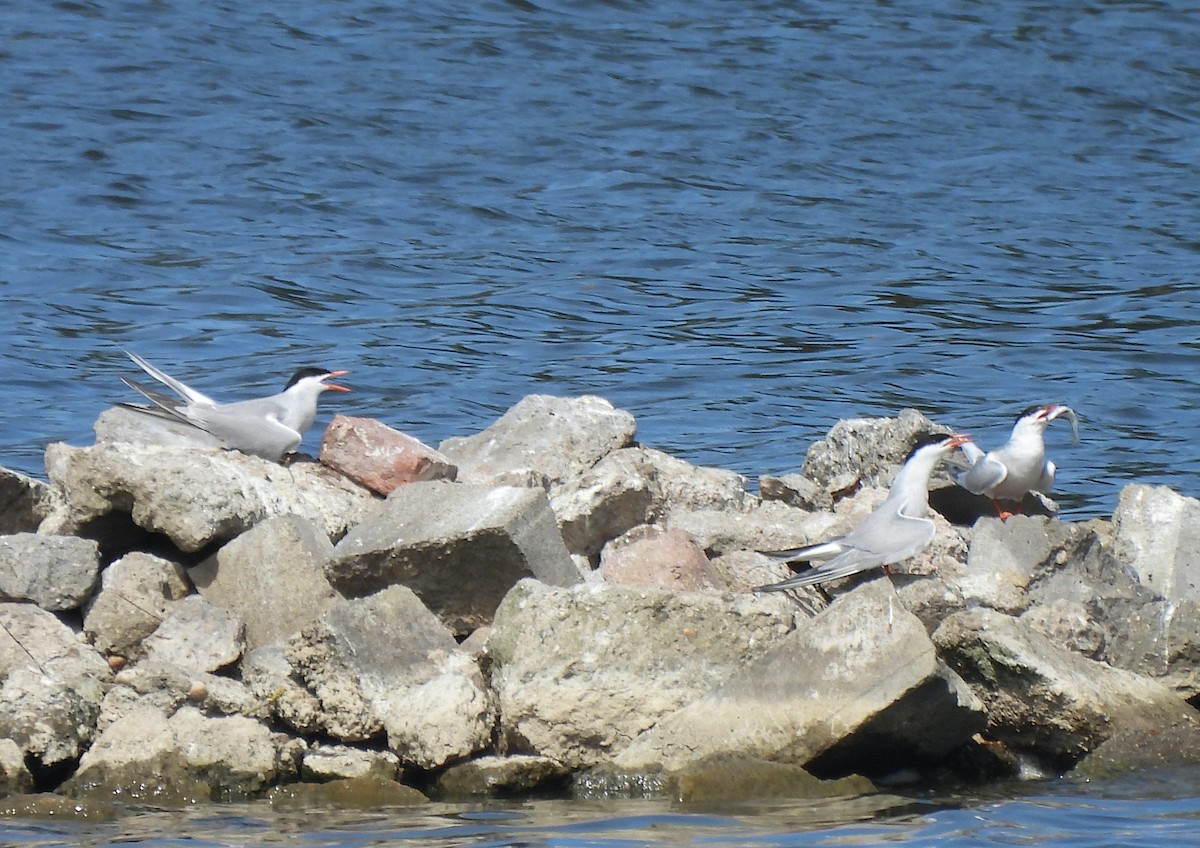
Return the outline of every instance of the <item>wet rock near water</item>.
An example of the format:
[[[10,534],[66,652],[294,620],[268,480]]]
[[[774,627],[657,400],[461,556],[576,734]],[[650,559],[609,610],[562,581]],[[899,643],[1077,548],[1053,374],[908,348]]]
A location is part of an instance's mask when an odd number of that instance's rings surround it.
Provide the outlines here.
[[[916,432],[944,428],[909,409],[895,418],[842,421],[810,449],[802,471],[762,477],[758,495],[733,471],[698,466],[636,443],[634,417],[601,399],[530,396],[478,435],[447,440],[436,450],[371,419],[335,418],[318,461],[277,464],[231,452],[177,422],[123,407],[102,414],[92,447],[50,446],[47,484],[0,470],[0,790],[17,811],[53,790],[100,816],[112,797],[159,806],[267,796],[276,805],[372,806],[491,795],[664,795],[693,801],[867,793],[875,780],[982,780],[1073,769],[1090,775],[1187,760],[1200,730],[1192,703],[1200,699],[1200,569],[1194,543],[1200,502],[1163,488],[1127,486],[1112,521],[1064,522],[1040,513],[1000,521],[941,474],[934,482],[935,541],[888,576],[872,572],[783,595],[749,591],[789,575],[788,567],[757,552],[811,544],[852,528],[880,503]]]

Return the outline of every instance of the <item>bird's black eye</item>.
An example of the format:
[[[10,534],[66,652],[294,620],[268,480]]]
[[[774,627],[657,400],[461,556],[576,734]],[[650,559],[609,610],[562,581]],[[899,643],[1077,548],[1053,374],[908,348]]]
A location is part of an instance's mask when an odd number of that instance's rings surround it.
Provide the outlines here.
[[[285,390],[290,388],[302,380],[310,377],[326,375],[330,372],[326,369],[311,367],[306,367],[296,371],[286,385]]]

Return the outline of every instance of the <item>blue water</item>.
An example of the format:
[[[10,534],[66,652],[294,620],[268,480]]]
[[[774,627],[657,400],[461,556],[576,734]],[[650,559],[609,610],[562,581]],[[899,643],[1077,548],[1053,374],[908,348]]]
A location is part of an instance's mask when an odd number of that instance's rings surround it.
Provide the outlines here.
[[[1032,845],[1054,848],[1157,848],[1200,845],[1200,799],[1177,796],[1178,777],[1155,776],[1121,781],[1102,789],[1052,784],[1014,798],[912,798],[884,795],[865,798],[731,803],[700,808],[663,801],[558,801],[490,802],[471,806],[446,804],[358,812],[316,811],[273,812],[267,804],[213,806],[170,812],[143,811],[106,823],[12,820],[0,828],[4,844],[24,848],[57,848],[85,844],[94,848],[132,844],[163,848],[245,848],[284,845],[294,848],[348,848],[420,846],[426,848],[541,846],[548,848],[653,848],[758,846],[768,848],[900,845],[927,848]]]
[[[0,464],[37,475],[48,442],[89,443],[91,423],[108,404],[134,399],[116,377],[133,369],[120,350],[130,348],[212,395],[230,399],[273,391],[301,364],[350,369],[355,393],[328,399],[320,424],[334,411],[377,417],[430,443],[479,430],[527,393],[602,394],[637,416],[642,441],[698,463],[728,466],[750,476],[797,470],[808,446],[842,416],[892,414],[911,405],[990,444],[1003,440],[1015,412],[1037,401],[1066,401],[1081,413],[1083,442],[1073,447],[1065,424],[1049,432],[1065,518],[1109,515],[1126,481],[1152,482],[1200,495],[1198,352],[1200,345],[1200,11],[1185,2],[920,3],[746,0],[564,0],[417,4],[72,0],[0,3],[0,334],[6,345],[0,425]],[[1114,813],[1154,825],[1160,813],[1135,801]],[[1048,805],[1045,844],[1086,844],[1073,836],[1054,843],[1059,805]],[[934,820],[895,837],[921,844]]]

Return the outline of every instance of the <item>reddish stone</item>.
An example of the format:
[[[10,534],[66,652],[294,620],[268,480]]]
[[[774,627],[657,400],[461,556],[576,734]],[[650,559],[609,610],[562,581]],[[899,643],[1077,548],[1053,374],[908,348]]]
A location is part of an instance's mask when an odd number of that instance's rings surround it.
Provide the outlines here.
[[[719,587],[723,583],[701,547],[688,532],[678,529],[665,530],[654,526],[646,526],[636,529],[607,547],[603,552],[599,571],[607,582],[628,585],[654,586],[684,591],[694,591]]]
[[[444,455],[414,438],[373,419],[336,415],[324,434],[320,454],[321,462],[378,494],[387,495],[399,486],[411,482],[440,479],[453,480],[457,475],[457,467]]]

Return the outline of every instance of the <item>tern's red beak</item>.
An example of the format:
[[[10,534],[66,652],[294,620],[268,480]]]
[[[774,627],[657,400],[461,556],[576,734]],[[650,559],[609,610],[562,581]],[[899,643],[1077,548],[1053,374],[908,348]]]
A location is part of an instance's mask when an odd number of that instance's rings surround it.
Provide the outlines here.
[[[949,448],[957,448],[965,444],[973,441],[972,435],[956,433],[949,437],[948,444]]]

